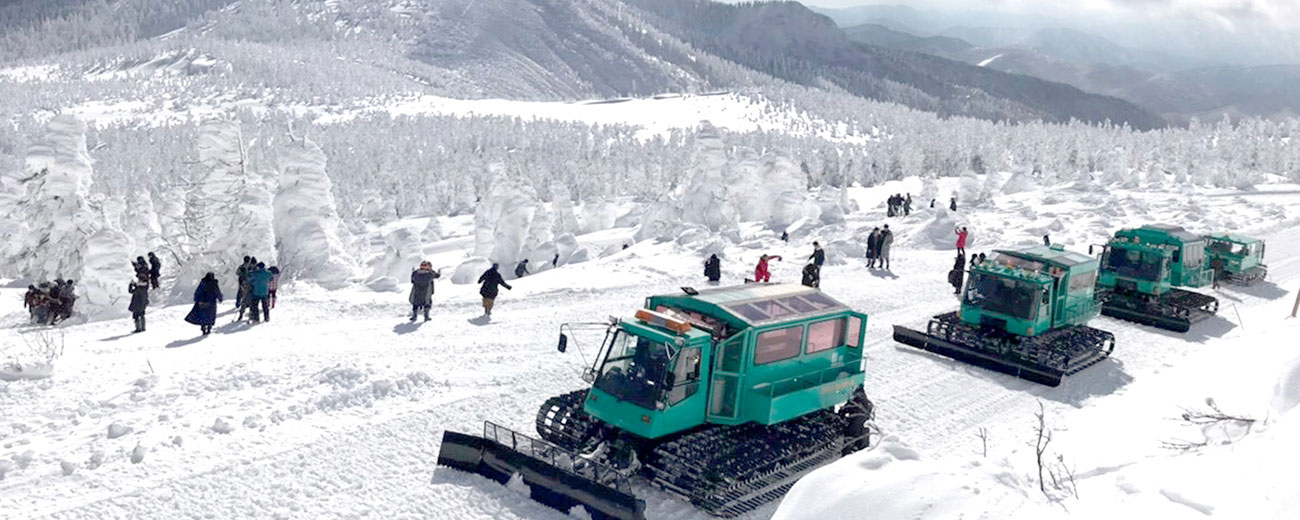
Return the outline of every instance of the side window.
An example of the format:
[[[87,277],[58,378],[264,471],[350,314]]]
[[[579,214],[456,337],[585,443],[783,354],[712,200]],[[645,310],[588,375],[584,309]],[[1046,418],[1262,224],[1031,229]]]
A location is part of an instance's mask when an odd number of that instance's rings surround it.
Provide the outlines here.
[[[1070,292],[1075,292],[1088,289],[1089,288],[1095,286],[1098,271],[1092,271],[1091,272],[1072,275],[1070,280],[1069,287]]]
[[[700,374],[701,352],[699,348],[690,348],[679,353],[673,369],[675,382],[673,388],[669,390],[667,397],[669,405],[676,404],[698,392]]]
[[[846,342],[847,346],[857,348],[861,346],[862,320],[856,316],[850,316],[848,319],[848,324]]]
[[[754,365],[761,365],[792,358],[800,354],[804,326],[800,325],[760,333],[757,337],[754,360]]]
[[[816,322],[808,326],[808,335],[806,353],[810,354],[844,346],[845,334],[845,318]]]

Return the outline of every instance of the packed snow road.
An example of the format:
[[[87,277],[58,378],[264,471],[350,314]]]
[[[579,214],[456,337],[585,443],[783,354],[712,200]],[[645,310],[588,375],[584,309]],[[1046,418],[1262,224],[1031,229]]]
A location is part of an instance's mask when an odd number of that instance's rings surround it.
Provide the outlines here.
[[[492,320],[482,320],[475,287],[438,284],[433,321],[408,323],[405,293],[378,293],[361,289],[326,291],[303,285],[285,289],[269,324],[232,324],[233,314],[223,314],[213,335],[205,339],[181,320],[188,307],[151,309],[148,332],[131,336],[125,320],[61,328],[66,350],[49,379],[0,382],[0,516],[7,518],[301,518],[374,516],[388,518],[566,518],[479,476],[433,469],[443,430],[478,432],[486,419],[529,433],[537,408],[546,398],[584,386],[578,372],[595,352],[599,338],[579,336],[564,355],[554,350],[559,324],[630,315],[648,295],[699,283],[700,256],[673,244],[642,243],[599,259],[527,277],[502,295]],[[1053,422],[1066,428],[1058,442],[1083,451],[1102,423],[1127,415],[1137,422],[1160,420],[1175,412],[1180,397],[1159,395],[1160,378],[1187,358],[1290,310],[1286,289],[1300,280],[1300,232],[1294,221],[1255,219],[1283,207],[1294,215],[1293,198],[1243,205],[1232,198],[1195,200],[1199,230],[1260,221],[1249,229],[1269,239],[1270,282],[1257,287],[1216,291],[1224,306],[1219,315],[1181,336],[1102,317],[1092,325],[1116,334],[1115,356],[1052,389],[982,370],[896,344],[891,337],[893,324],[917,326],[959,304],[943,276],[951,266],[951,251],[938,246],[957,220],[927,211],[889,221],[899,234],[891,272],[869,270],[844,247],[887,219],[872,207],[887,191],[917,188],[899,184],[855,193],[866,210],[818,233],[833,258],[823,274],[823,290],[870,315],[866,389],[877,405],[877,427],[931,459],[969,457],[987,440],[993,452],[1025,450],[1040,401]],[[1187,199],[1134,194],[1142,211],[1096,216],[1087,201],[1049,203],[1057,194],[1045,191],[957,217],[976,231],[972,251],[1036,240],[1046,229],[1075,251],[1097,242],[1115,226],[1186,218]],[[786,245],[767,232],[724,251],[724,280],[740,281],[761,251],[785,257],[773,265],[777,279],[795,280],[813,237],[797,237]],[[1093,446],[1078,471],[1093,474],[1148,454],[1142,446],[1158,445],[1160,433],[1143,431],[1133,439],[1112,441],[1109,454]],[[651,518],[702,519],[707,516],[646,486],[638,486]],[[33,341],[43,333],[22,325],[17,298],[4,298],[8,345]],[[614,246],[631,232],[614,230],[586,240]],[[455,237],[425,251],[455,256]],[[778,506],[773,503],[746,518],[769,518]]]

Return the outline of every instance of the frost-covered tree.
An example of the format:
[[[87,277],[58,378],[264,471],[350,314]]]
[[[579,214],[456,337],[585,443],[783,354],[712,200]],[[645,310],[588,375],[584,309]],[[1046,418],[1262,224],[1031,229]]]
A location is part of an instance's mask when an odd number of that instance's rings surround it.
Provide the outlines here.
[[[283,273],[294,279],[313,281],[327,288],[343,287],[356,273],[357,265],[347,248],[346,230],[342,226],[331,190],[331,181],[326,172],[327,159],[323,149],[304,137],[300,139],[291,138],[291,142],[280,150],[278,157],[280,175],[277,192],[274,198],[274,226],[276,242],[279,246],[280,266]]]
[[[767,190],[766,206],[770,208],[767,223],[772,230],[784,230],[806,216],[805,202],[807,194],[801,179],[800,166],[786,156],[773,154],[764,159],[762,176]]]
[[[88,236],[93,233],[92,224],[96,218],[89,211],[88,200],[94,170],[86,146],[86,125],[72,115],[58,115],[50,121],[44,134],[29,147],[26,159],[26,176],[21,180],[27,190],[22,204],[27,230],[17,258],[22,276],[30,280],[41,281],[79,276],[83,265],[82,251]]]
[[[437,215],[432,215],[423,230],[420,237],[424,242],[434,242],[442,240],[444,231],[440,220]]]
[[[567,234],[576,234],[579,229],[579,225],[574,210],[572,202],[572,196],[567,187],[557,183],[552,185],[553,208],[555,214],[553,232],[556,236]]]
[[[690,173],[690,181],[686,188],[680,201],[681,223],[698,227],[711,232],[725,232],[737,229],[738,221],[728,195],[727,160],[722,139],[717,129],[707,121],[702,123],[695,137],[695,160]]]

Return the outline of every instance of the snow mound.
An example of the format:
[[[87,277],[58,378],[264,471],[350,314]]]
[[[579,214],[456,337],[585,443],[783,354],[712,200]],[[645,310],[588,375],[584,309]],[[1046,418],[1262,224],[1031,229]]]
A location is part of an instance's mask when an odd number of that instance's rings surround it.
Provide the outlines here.
[[[1033,485],[1009,471],[983,467],[976,463],[958,465],[954,463],[922,460],[918,453],[891,436],[872,449],[846,457],[803,478],[788,493],[773,516],[774,520],[817,518],[886,518],[890,519],[923,518],[929,520],[967,520],[981,518],[1006,518],[1005,511],[1016,511],[1018,516],[1028,518],[1051,518],[1052,512],[1035,501]]]
[[[933,218],[918,230],[907,232],[905,238],[901,241],[909,247],[918,249],[927,248],[942,250],[956,250],[956,238],[955,229],[960,226],[952,212],[946,208],[936,206]],[[976,234],[973,230],[968,236],[967,245],[968,249],[976,243]],[[895,230],[896,233],[905,234],[899,230]]]
[[[1285,413],[1300,405],[1300,356],[1291,362],[1284,371],[1277,384],[1273,401],[1273,408],[1280,413]]]
[[[451,283],[460,285],[477,283],[478,277],[492,265],[490,261],[482,257],[475,257],[462,262],[455,270],[451,279]]]
[[[408,279],[412,271],[418,268],[423,256],[423,248],[418,234],[410,229],[400,228],[390,232],[384,236],[385,244],[384,255],[375,265],[372,273],[366,283],[372,289],[378,291],[394,291],[399,290],[399,280]]]

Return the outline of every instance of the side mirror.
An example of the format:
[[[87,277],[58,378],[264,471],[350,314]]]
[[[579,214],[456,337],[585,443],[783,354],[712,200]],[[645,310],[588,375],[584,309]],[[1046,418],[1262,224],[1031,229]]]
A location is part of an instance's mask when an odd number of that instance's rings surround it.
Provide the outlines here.
[[[562,353],[566,352],[568,340],[568,338],[566,334],[561,333],[558,341],[557,350]]]
[[[1089,245],[1089,256],[1094,255],[1094,247],[1093,245]]]
[[[669,389],[673,388],[675,384],[676,380],[676,376],[674,372],[666,372],[664,379],[664,388]]]

